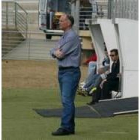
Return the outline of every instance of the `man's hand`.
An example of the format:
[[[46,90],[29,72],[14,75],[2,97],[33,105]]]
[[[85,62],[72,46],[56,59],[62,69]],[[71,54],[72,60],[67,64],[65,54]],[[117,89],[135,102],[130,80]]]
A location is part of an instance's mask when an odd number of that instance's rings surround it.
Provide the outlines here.
[[[101,82],[100,86],[101,90],[103,88],[103,84],[108,80],[106,79],[105,79]]]
[[[117,76],[119,78],[121,78],[122,74],[120,73],[118,73]]]
[[[103,74],[104,72],[104,68],[99,68],[98,70],[98,74]]]
[[[54,53],[55,56],[60,59],[61,58],[62,58],[64,54],[63,53],[60,49],[57,49]]]

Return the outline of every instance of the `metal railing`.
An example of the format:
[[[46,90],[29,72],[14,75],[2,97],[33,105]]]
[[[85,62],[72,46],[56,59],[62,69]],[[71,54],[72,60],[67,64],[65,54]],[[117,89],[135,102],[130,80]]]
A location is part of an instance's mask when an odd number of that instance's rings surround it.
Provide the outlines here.
[[[22,32],[22,34],[25,39],[27,38],[28,22],[28,14],[18,3],[9,1],[2,1],[2,28],[7,30],[8,29],[14,29],[20,31],[18,32]]]
[[[88,25],[85,24],[85,20],[88,19],[92,19],[92,7],[80,7],[79,12],[79,29],[82,30],[88,30]],[[100,3],[102,2],[98,3],[97,4],[97,18],[107,18],[108,16],[108,4],[109,3],[105,2]]]
[[[111,19],[120,18],[125,18],[129,19],[138,20],[138,0],[109,0],[108,4],[109,6],[108,12],[109,10],[108,18],[113,18]]]
[[[85,23],[85,19],[91,19],[92,17],[92,8],[90,7],[81,7],[79,10],[79,30],[88,30],[88,27]]]
[[[108,18],[108,4],[105,0],[104,2],[100,3],[102,2],[98,3],[100,2],[97,2],[98,13],[97,11],[98,18]]]
[[[25,39],[22,34],[22,33],[14,29],[3,29],[2,32],[2,56],[3,56],[8,53],[16,47],[25,40]]]

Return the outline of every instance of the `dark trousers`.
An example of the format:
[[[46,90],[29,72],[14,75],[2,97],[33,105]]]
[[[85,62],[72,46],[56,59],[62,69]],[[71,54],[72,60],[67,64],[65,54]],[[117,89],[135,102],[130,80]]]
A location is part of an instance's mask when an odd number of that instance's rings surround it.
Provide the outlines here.
[[[100,100],[106,99],[110,99],[111,97],[110,91],[111,92],[113,90],[118,91],[119,84],[119,80],[116,80],[112,81],[107,81],[103,84],[103,88],[101,89],[102,88],[98,87],[95,93],[93,93],[92,97],[92,101],[97,102]]]

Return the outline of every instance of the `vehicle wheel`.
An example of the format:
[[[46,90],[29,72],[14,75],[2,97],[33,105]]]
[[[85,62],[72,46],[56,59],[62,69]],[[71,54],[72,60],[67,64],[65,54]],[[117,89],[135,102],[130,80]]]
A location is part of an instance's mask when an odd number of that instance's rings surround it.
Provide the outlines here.
[[[46,39],[51,39],[52,37],[52,35],[47,35],[46,33]]]

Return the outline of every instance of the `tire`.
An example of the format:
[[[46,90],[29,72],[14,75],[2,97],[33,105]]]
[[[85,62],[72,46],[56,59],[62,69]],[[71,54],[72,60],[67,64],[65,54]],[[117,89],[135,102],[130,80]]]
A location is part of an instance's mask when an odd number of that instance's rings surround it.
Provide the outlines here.
[[[52,37],[52,35],[47,35],[46,33],[46,39],[51,39]]]

